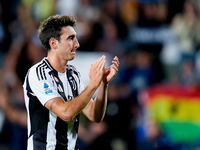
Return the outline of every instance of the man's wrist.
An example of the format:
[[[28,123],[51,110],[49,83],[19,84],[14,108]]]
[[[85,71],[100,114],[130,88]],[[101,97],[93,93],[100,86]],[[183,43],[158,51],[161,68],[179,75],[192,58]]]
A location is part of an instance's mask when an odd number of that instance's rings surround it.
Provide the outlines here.
[[[110,82],[106,82],[102,81],[101,83],[101,87],[102,86],[105,88],[107,88],[109,83]]]

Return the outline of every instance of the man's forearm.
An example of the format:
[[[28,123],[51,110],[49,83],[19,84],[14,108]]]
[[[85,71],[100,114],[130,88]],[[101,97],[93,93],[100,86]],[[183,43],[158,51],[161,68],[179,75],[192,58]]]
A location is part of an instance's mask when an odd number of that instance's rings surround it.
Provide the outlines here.
[[[74,117],[82,111],[86,106],[91,99],[94,94],[96,90],[97,89],[90,86],[87,86],[83,92],[73,100],[71,101],[66,102],[66,107],[67,105],[65,112],[67,112],[73,114],[73,118]]]
[[[103,120],[105,114],[107,103],[107,94],[108,84],[104,84],[103,81],[99,87],[97,95],[95,101],[95,107],[94,112],[95,122],[99,122]]]

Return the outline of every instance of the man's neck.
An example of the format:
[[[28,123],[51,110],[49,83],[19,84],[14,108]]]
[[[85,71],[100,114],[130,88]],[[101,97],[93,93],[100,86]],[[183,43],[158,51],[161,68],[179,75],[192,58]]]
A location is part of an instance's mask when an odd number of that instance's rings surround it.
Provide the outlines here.
[[[58,72],[62,73],[66,72],[66,69],[67,61],[62,60],[58,57],[55,57],[55,54],[54,56],[48,55],[47,59],[53,68]]]

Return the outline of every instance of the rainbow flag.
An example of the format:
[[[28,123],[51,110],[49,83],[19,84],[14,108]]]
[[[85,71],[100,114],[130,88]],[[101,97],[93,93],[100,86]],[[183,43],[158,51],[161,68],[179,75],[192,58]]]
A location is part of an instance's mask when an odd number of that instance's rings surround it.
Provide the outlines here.
[[[149,117],[155,120],[159,125],[165,134],[172,142],[177,143],[182,143],[196,145],[199,143],[200,139],[200,88],[187,87],[163,85],[159,85],[157,86],[151,87],[146,90],[142,94],[142,103],[145,107],[147,111]]]

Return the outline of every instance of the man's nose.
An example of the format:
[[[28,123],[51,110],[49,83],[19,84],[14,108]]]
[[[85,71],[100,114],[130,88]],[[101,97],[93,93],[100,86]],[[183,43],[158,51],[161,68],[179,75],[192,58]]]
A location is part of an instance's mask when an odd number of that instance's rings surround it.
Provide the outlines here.
[[[80,45],[76,37],[75,42],[75,48],[78,49],[76,48],[80,47]]]

